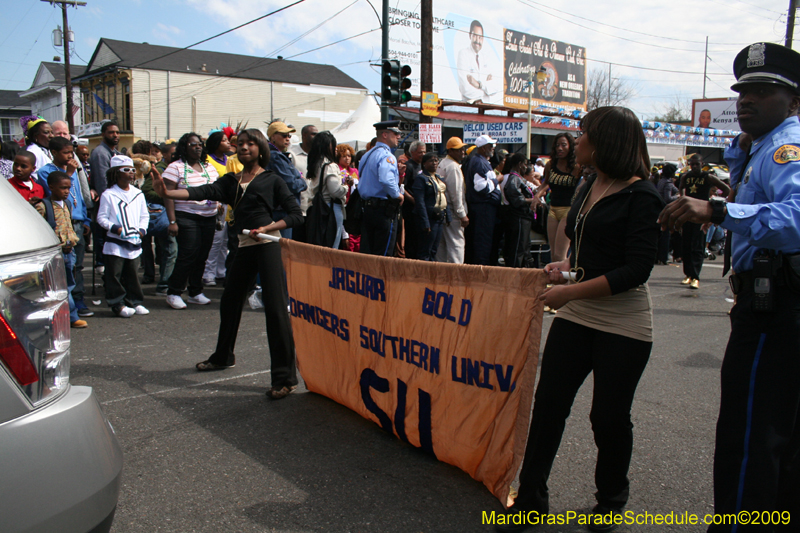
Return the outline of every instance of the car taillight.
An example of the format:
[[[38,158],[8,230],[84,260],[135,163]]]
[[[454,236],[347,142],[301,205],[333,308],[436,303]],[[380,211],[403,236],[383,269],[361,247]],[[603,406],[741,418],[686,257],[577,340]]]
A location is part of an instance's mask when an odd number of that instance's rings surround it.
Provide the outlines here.
[[[39,405],[53,398],[68,387],[70,360],[70,323],[65,268],[60,248],[14,257],[0,262],[0,360],[33,405]]]

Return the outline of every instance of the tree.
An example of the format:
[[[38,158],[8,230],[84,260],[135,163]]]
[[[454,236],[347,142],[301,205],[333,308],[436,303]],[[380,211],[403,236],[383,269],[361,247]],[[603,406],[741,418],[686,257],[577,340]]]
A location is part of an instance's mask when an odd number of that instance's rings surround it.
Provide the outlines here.
[[[636,91],[635,86],[621,79],[610,76],[610,71],[598,68],[590,70],[587,91],[587,112],[599,107],[606,106],[623,106],[635,95]]]
[[[673,123],[691,122],[691,102],[688,98],[684,97],[680,94],[676,94],[668,101],[662,105],[662,114],[654,117],[654,121]]]

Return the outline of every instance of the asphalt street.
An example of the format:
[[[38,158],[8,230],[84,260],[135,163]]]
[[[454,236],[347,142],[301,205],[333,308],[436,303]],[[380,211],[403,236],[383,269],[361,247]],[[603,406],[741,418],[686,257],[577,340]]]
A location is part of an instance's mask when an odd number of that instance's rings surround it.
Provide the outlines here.
[[[503,509],[486,488],[455,467],[440,462],[382,431],[379,426],[331,400],[300,388],[287,399],[272,402],[264,395],[271,381],[263,313],[246,308],[237,342],[237,367],[221,372],[197,373],[193,365],[213,352],[216,340],[221,286],[205,289],[213,303],[178,311],[168,308],[163,296],[154,296],[154,285],[143,286],[150,315],[124,319],[113,316],[102,300],[102,287],[86,301],[96,313],[86,330],[73,330],[71,383],[92,386],[117,434],[125,454],[122,487],[113,532],[452,532],[493,531],[482,523],[482,513]],[[656,266],[649,283],[655,310],[656,340],[633,405],[634,451],[630,469],[631,495],[627,509],[640,513],[712,513],[712,472],[714,437],[719,398],[719,370],[729,330],[727,281],[721,277],[721,259],[705,263],[698,292],[680,285],[680,266]],[[578,394],[550,480],[551,513],[588,512],[593,507],[595,448],[589,420],[592,387],[591,376]],[[704,531],[702,526],[621,525],[616,531]],[[585,532],[584,525],[544,526],[541,531]],[[543,344],[554,315],[546,314],[542,339]]]

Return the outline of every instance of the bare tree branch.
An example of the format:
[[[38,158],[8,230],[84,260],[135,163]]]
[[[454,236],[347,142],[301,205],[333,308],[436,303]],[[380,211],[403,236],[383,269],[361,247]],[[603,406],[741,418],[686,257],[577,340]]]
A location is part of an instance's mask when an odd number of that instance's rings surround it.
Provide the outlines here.
[[[590,71],[587,90],[587,112],[599,107],[606,106],[624,106],[636,93],[636,87],[632,84],[621,79],[612,77],[609,80],[609,71],[603,69],[595,68]]]
[[[691,121],[691,100],[680,94],[676,94],[668,101],[662,105],[662,114],[654,117],[655,121],[674,123],[687,122]]]

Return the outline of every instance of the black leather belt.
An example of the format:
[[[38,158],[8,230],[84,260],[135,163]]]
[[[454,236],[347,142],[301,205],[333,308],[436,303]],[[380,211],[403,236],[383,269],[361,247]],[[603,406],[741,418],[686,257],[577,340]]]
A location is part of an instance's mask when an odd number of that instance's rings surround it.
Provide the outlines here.
[[[385,207],[396,203],[400,204],[398,199],[388,199],[370,198],[366,198],[368,199],[363,199],[364,205],[372,207]]]

